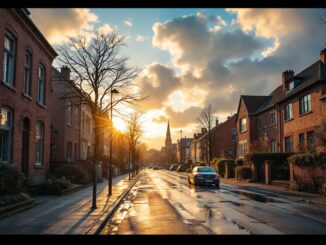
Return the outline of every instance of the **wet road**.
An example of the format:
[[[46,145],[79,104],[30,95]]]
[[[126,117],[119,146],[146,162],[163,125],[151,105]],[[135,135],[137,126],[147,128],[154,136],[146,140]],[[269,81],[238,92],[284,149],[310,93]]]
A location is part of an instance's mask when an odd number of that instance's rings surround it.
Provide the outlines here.
[[[285,197],[279,196],[270,192],[268,194],[253,189],[243,190],[236,186],[222,184],[220,189],[213,187],[194,187],[189,185],[185,175],[163,170],[156,171],[149,169],[143,171],[143,175],[103,230],[101,234],[326,234],[326,209],[307,204],[295,202]]]

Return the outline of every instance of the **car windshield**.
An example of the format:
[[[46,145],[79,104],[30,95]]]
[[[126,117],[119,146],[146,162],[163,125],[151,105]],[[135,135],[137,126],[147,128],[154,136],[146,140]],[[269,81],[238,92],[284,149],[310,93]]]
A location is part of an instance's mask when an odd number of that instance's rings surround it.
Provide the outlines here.
[[[215,168],[209,167],[201,167],[203,168],[198,168],[197,171],[200,172],[217,172],[213,169]]]

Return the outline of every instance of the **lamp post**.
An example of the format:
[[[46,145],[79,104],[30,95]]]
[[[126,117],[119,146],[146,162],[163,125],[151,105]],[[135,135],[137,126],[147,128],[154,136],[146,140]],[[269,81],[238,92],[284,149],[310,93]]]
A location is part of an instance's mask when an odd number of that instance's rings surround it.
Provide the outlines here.
[[[108,177],[108,190],[109,188],[108,195],[111,196],[112,194],[112,146],[113,128],[113,116],[112,111],[113,107],[112,104],[112,100],[113,94],[118,94],[119,92],[118,90],[114,89],[113,90],[111,86],[111,104],[110,108],[111,116],[111,122],[110,139],[110,153],[109,160]]]
[[[180,130],[180,136],[181,134],[180,141],[180,163],[182,163],[182,130]]]

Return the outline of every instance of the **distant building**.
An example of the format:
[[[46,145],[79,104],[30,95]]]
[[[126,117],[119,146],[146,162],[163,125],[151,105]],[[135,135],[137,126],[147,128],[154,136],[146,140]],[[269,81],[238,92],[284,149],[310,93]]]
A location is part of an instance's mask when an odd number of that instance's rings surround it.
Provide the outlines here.
[[[51,162],[70,162],[78,160],[86,160],[91,155],[92,155],[94,143],[93,122],[91,111],[89,106],[83,103],[83,96],[81,92],[70,79],[70,69],[67,67],[62,67],[60,72],[54,68],[52,70],[52,102],[55,106],[53,107],[51,121],[52,130],[51,135]]]
[[[166,134],[165,145],[166,146],[162,147],[161,152],[163,163],[164,166],[167,166],[177,161],[176,157],[177,151],[177,144],[172,144],[172,140],[170,130],[170,125],[168,120],[168,122]]]
[[[190,150],[190,146],[192,142],[195,139],[191,138],[184,137],[177,141],[177,161],[180,163],[185,163],[189,160],[191,160]]]
[[[57,54],[30,18],[28,10],[19,8],[8,9],[2,8],[0,11],[0,57],[0,74],[1,78],[0,87],[0,162],[14,165],[25,174],[28,180],[29,184],[36,184],[44,181],[49,171],[51,119],[51,75],[52,63]]]

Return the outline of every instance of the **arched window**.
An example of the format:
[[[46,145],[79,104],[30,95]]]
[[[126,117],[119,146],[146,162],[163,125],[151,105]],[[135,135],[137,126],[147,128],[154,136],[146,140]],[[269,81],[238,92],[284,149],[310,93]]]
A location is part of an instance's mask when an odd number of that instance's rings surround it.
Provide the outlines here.
[[[0,162],[7,163],[11,162],[10,161],[11,144],[12,138],[11,140],[12,130],[12,114],[13,114],[12,110],[6,107],[0,107]]]

